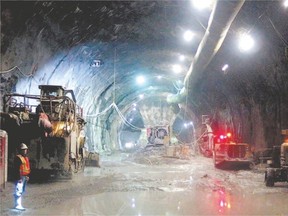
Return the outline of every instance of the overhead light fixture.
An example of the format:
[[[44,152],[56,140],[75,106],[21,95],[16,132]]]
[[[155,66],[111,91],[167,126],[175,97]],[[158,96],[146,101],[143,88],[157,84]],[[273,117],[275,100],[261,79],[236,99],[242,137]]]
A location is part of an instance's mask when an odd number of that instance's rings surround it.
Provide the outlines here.
[[[184,55],[180,55],[179,58],[180,61],[184,61],[185,60],[185,56]]]
[[[244,33],[240,35],[239,46],[240,51],[241,51],[245,52],[251,50],[254,46],[254,42],[255,44],[254,40],[251,35],[247,34],[248,33]]]
[[[228,66],[230,65],[226,64],[222,67],[222,71],[224,72],[230,67]]]
[[[284,3],[284,7],[287,8],[288,6],[288,0],[285,0]]]
[[[173,71],[176,73],[180,73],[182,71],[182,67],[179,65],[173,65]]]
[[[194,35],[192,31],[188,30],[184,33],[184,35],[183,36],[185,40],[189,42],[193,39]]]
[[[140,85],[144,83],[145,83],[145,78],[142,76],[138,76],[136,80],[139,85],[140,83]]]
[[[213,3],[213,0],[192,0],[193,5],[196,9],[201,10],[209,8],[211,8]]]

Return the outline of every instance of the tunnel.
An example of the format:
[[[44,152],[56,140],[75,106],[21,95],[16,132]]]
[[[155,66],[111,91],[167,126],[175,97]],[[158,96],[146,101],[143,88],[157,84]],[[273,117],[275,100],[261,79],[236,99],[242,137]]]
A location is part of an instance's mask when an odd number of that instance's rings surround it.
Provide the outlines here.
[[[287,207],[283,202],[288,185],[275,181],[266,183],[270,173],[277,173],[275,159],[278,167],[288,156],[288,148],[282,147],[288,139],[288,0],[270,1],[221,0],[113,1],[5,1],[1,3],[1,81],[0,88],[1,146],[3,142],[2,135],[7,128],[9,145],[7,161],[2,163],[4,148],[0,147],[0,169],[6,162],[11,170],[16,146],[23,142],[29,146],[32,170],[38,170],[34,176],[48,177],[40,172],[47,169],[69,171],[69,180],[31,186],[31,194],[26,203],[32,207],[26,211],[27,215],[51,214],[80,215],[215,215],[287,214]],[[224,150],[226,157],[237,165],[233,170],[223,167],[219,170],[217,152]],[[8,207],[11,200],[1,189],[2,215],[16,215]],[[90,156],[98,158],[92,169]],[[288,181],[287,170],[279,176]],[[249,166],[242,169],[241,162],[249,162]],[[7,183],[9,187],[4,192],[12,191],[13,184]],[[40,197],[34,203],[31,197],[35,195]],[[269,190],[263,186],[272,187],[276,182],[278,186]],[[11,98],[25,98],[23,103]],[[247,154],[252,160],[243,161]],[[265,168],[272,166],[269,173]],[[33,101],[27,109],[25,105]]]
[[[287,26],[286,21],[287,13],[279,3],[267,2],[241,1],[232,3],[220,2],[208,11],[199,11],[193,9],[190,1],[108,2],[93,1],[88,4],[80,2],[13,2],[3,1],[1,12],[1,95],[10,92],[30,94],[39,94],[38,85],[60,85],[67,89],[73,89],[78,103],[82,107],[86,121],[87,143],[90,149],[97,151],[122,150],[119,131],[129,129],[125,123],[129,118],[133,104],[137,105],[138,121],[129,126],[137,132],[133,142],[145,144],[142,134],[146,127],[170,123],[172,129],[183,134],[175,140],[192,144],[201,126],[201,115],[209,115],[219,130],[228,130],[244,142],[250,143],[256,150],[270,147],[280,142],[281,138],[279,131],[287,126]],[[242,32],[248,32],[255,37],[256,44],[250,52],[242,53],[237,49],[236,39]],[[193,30],[193,41],[188,43],[182,36],[187,28]],[[193,122],[195,129],[187,134],[181,127],[187,122]],[[182,72],[177,73],[173,72],[174,65],[181,65]],[[182,96],[181,100],[172,101],[168,98]],[[220,68],[229,63],[229,68],[225,71]],[[143,83],[136,83],[139,76],[144,79]],[[183,124],[179,125],[179,118]]]

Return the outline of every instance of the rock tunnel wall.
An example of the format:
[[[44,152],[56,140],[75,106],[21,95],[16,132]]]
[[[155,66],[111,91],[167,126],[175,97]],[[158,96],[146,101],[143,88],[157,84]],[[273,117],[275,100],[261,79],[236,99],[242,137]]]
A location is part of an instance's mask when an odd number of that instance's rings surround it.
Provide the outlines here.
[[[262,150],[282,143],[281,130],[288,127],[287,121],[288,117],[288,86],[287,82],[288,78],[288,60],[284,48],[280,51],[271,44],[263,50],[270,53],[269,58],[265,57],[260,54],[256,57],[256,61],[250,61],[246,66],[246,70],[241,70],[239,66],[244,62],[240,58],[235,70],[225,73],[222,71],[216,71],[210,68],[203,75],[202,79],[195,88],[195,92],[190,94],[190,107],[195,110],[197,116],[209,114],[213,120],[216,133],[229,130],[241,140],[252,144],[256,150]],[[217,56],[214,61],[218,61]]]
[[[2,10],[1,28],[2,32],[1,47],[1,71],[6,71],[1,76],[1,95],[7,92],[18,90],[24,93],[38,93],[37,84],[45,84],[64,76],[69,77],[61,84],[74,89],[78,103],[85,108],[86,112],[94,114],[102,111],[112,102],[113,60],[105,63],[97,77],[92,73],[98,69],[90,66],[91,60],[101,52],[100,46],[109,53],[105,58],[113,59],[115,50],[112,46],[108,48],[100,39],[90,38],[95,46],[96,53],[80,45],[86,38],[80,36],[81,25],[73,15],[82,16],[72,9],[67,16],[67,20],[62,14],[58,14],[58,19],[49,17],[49,6],[44,10],[41,6],[38,13],[31,17],[27,11],[23,16],[18,18],[8,10]],[[193,93],[189,93],[187,107],[200,119],[201,115],[210,114],[217,125],[218,130],[232,129],[240,139],[253,145],[259,149],[281,143],[281,129],[288,128],[288,67],[287,52],[285,55],[285,46],[277,37],[274,30],[269,29],[272,33],[271,40],[263,45],[261,53],[245,58],[239,58],[235,64],[233,70],[225,74],[219,70],[214,69],[222,63],[220,59],[228,49],[224,46],[211,62],[214,68],[208,67],[200,77]],[[92,145],[103,148],[109,142],[113,148],[117,148],[117,132],[119,124],[112,124],[120,120],[114,113],[98,118],[88,118],[90,124],[88,134]],[[133,52],[128,53],[124,50],[121,56],[127,57],[127,61],[119,59],[117,63],[123,63],[126,67],[117,73],[127,72],[127,67],[132,67],[131,74],[136,67],[133,58]],[[81,64],[73,68],[73,63],[77,58],[71,54],[86,53],[87,59],[78,59],[83,62],[89,58],[88,67]],[[63,70],[60,74],[55,72],[55,68],[61,69],[61,64],[69,59],[70,70]],[[97,31],[99,38],[106,36],[113,37],[104,26],[101,31]],[[40,4],[51,4],[46,2],[30,6],[36,11]],[[72,26],[61,26],[70,19]],[[58,61],[53,61],[56,55],[63,55]],[[109,94],[102,94],[110,84]],[[47,68],[47,62],[53,62],[52,68]],[[51,72],[40,73],[45,67]],[[126,84],[116,86],[118,91]],[[138,58],[143,60],[141,55],[137,54]],[[157,55],[152,57],[157,60]],[[151,57],[146,62],[150,63]],[[150,50],[150,54],[155,53]],[[78,49],[74,49],[78,45]]]

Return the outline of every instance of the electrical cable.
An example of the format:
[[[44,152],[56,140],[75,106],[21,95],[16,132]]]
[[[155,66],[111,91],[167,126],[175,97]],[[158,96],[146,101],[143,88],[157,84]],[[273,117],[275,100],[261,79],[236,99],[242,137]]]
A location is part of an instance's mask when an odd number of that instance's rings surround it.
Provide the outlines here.
[[[119,109],[115,103],[113,104],[115,105],[113,105],[118,114],[124,123],[124,124],[133,128],[134,129],[138,130],[142,130],[142,128],[139,128],[129,122],[124,116]]]
[[[287,47],[288,45],[288,43],[281,34],[276,27],[270,18],[269,16],[268,19],[271,24],[277,35],[282,41]]]
[[[86,117],[97,117],[104,114],[105,113],[113,106],[113,103],[111,104],[105,109],[103,111],[96,114],[92,114],[90,115],[88,114],[84,116]]]
[[[101,115],[105,114],[111,107],[115,108],[116,111],[119,116],[124,124],[130,127],[131,127],[136,130],[142,130],[142,128],[137,127],[129,122],[124,116],[119,109],[115,103],[114,102],[112,103],[105,109],[101,112],[97,113],[98,114],[85,115],[85,117],[96,117],[96,118]]]
[[[30,77],[34,74],[27,75],[22,72],[18,66],[15,66],[7,70],[1,71],[0,70],[0,74],[4,74],[9,73],[16,69],[18,69],[21,74],[26,77]]]

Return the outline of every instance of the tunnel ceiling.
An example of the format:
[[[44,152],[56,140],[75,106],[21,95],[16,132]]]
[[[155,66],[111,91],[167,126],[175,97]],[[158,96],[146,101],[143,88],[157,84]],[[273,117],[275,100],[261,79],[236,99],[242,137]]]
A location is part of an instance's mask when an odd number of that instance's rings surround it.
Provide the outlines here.
[[[23,93],[38,94],[38,84],[61,85],[76,92],[77,103],[83,106],[89,122],[95,123],[95,115],[103,111],[114,102],[124,112],[128,112],[130,106],[139,100],[139,95],[144,94],[151,96],[150,106],[157,106],[158,95],[178,95],[183,87],[184,79],[207,27],[211,10],[200,11],[193,8],[191,1],[56,1],[52,2],[40,1],[1,1],[1,94],[12,91]],[[188,92],[182,106],[191,111],[200,119],[203,114],[215,115],[217,110],[229,106],[232,121],[242,116],[241,106],[251,113],[251,107],[258,104],[264,117],[268,115],[265,110],[269,101],[275,109],[280,109],[284,118],[288,116],[287,111],[275,106],[275,95],[279,96],[278,102],[282,104],[287,102],[288,82],[287,73],[288,9],[283,7],[283,1],[246,1],[233,22],[221,48],[198,78],[192,93]],[[250,32],[256,39],[256,47],[251,53],[242,53],[237,49],[236,40],[240,30]],[[116,110],[111,110],[101,120],[105,128],[115,120]],[[194,31],[194,37],[191,42],[183,41],[183,35],[186,30]],[[136,76],[145,76],[146,82],[142,85],[136,84]],[[175,74],[172,70],[174,64],[181,64],[182,72]],[[224,64],[229,64],[229,69],[225,71],[220,70]],[[285,127],[282,120],[280,126],[275,123],[274,128]],[[184,61],[178,60],[181,55],[186,56]],[[225,8],[219,8],[220,14],[225,12]]]

